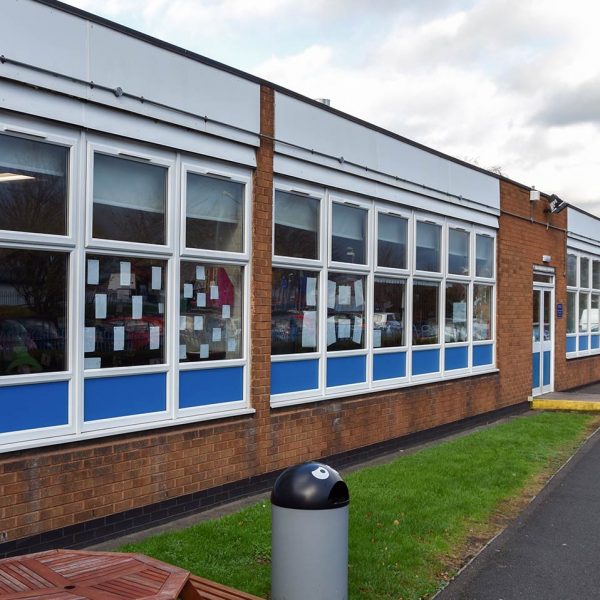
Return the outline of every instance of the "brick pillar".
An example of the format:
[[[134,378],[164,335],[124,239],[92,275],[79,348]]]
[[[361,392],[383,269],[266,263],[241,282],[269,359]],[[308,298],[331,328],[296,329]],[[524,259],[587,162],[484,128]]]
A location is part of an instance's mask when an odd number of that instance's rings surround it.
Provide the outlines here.
[[[270,138],[274,137],[274,89],[261,85],[260,99],[260,132],[262,137],[256,154],[257,164],[253,183],[251,281],[251,353],[250,361],[251,403],[256,412],[257,469],[263,473],[267,462],[270,415],[270,354],[271,332],[272,227],[273,189],[273,142]]]

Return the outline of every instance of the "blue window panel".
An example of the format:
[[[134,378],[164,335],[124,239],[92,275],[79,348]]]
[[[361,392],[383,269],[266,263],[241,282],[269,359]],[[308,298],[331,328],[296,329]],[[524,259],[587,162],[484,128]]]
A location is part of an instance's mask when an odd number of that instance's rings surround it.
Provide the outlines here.
[[[468,368],[468,347],[458,347],[456,348],[447,348],[445,351],[445,371]]]
[[[423,374],[439,372],[440,367],[439,366],[440,353],[438,349],[431,349],[429,350],[413,351],[412,356],[412,375],[421,375]]]
[[[330,387],[362,383],[366,381],[366,356],[349,356],[351,357],[327,358],[327,387]]]
[[[487,344],[485,345],[479,345],[473,347],[473,365],[474,367],[486,365],[491,365],[493,362],[493,344]]]
[[[373,357],[373,380],[381,380],[405,377],[406,375],[406,352],[394,352],[396,353],[375,354]]]
[[[84,389],[84,421],[90,421],[156,412],[166,410],[166,373],[86,379]]]
[[[308,390],[318,389],[319,369],[319,362],[317,358],[313,360],[303,360],[283,362],[273,362],[271,366],[271,395]]]
[[[540,387],[540,358],[541,352],[537,352],[532,354],[532,386],[534,389]]]
[[[591,338],[591,349],[596,349],[600,348],[600,335],[592,335]]]
[[[53,382],[46,383],[0,387],[0,433],[4,433],[64,425],[68,424],[68,382]]]
[[[545,351],[543,361],[544,359],[543,368],[543,385],[550,385],[551,361],[551,351]]]
[[[179,408],[185,408],[203,406],[212,404],[241,401],[243,400],[243,366],[223,368],[181,371],[179,378]]]
[[[589,336],[579,336],[579,350],[587,350],[589,346]]]
[[[575,352],[577,349],[577,340],[576,336],[571,336],[573,337],[567,337],[567,342],[566,346],[567,348],[567,352]]]

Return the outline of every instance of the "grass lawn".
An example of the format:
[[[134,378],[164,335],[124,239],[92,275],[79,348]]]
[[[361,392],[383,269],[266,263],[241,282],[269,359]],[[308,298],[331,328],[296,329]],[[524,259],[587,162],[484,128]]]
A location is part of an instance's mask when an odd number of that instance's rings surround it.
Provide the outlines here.
[[[506,518],[512,516],[537,489],[543,480],[569,456],[596,422],[594,417],[578,413],[540,413],[533,416],[523,417],[401,457],[386,465],[362,469],[345,477],[351,493],[349,571],[350,599],[416,599],[429,597],[451,576],[477,539],[481,541],[495,533]],[[254,506],[220,519],[201,523],[182,531],[161,535],[123,547],[123,551],[140,552],[179,566],[199,575],[268,598],[270,586],[270,502],[264,501]]]

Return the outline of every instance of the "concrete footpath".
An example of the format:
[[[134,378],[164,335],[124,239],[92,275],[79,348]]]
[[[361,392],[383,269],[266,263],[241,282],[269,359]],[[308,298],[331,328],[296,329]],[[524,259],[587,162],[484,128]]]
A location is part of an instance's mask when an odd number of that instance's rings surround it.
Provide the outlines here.
[[[600,431],[596,431],[576,454],[554,477],[513,524],[493,540],[445,589],[435,596],[435,600],[571,600],[600,598]]]

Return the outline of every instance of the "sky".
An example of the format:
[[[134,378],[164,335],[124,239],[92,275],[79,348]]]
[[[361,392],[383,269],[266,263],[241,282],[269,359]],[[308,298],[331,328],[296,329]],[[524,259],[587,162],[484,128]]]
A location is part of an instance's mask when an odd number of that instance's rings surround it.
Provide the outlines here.
[[[600,7],[598,0],[132,0],[67,0],[67,3],[261,77],[312,98],[330,98],[332,106],[435,149],[532,186],[600,216]]]

